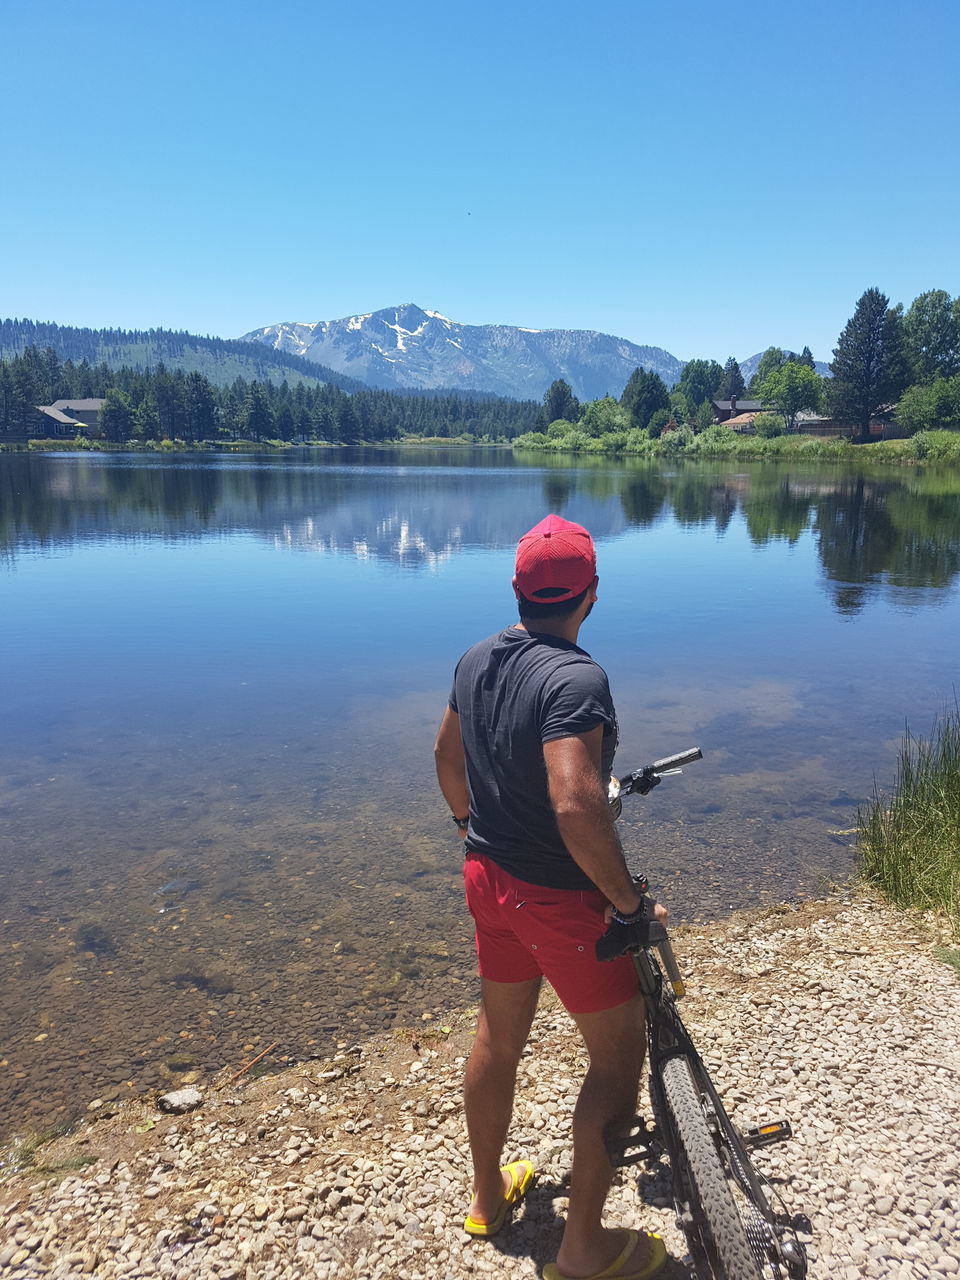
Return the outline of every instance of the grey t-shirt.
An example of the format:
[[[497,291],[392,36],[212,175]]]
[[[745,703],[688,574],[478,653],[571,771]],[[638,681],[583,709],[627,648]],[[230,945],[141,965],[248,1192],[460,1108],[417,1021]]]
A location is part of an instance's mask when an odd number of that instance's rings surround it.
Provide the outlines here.
[[[472,804],[466,849],[487,855],[510,874],[531,884],[567,889],[594,887],[564,847],[549,798],[542,743],[590,731],[603,724],[602,765],[604,779],[609,778],[617,743],[617,722],[605,672],[584,650],[562,638],[511,627],[471,647],[458,663],[449,702],[459,717]]]

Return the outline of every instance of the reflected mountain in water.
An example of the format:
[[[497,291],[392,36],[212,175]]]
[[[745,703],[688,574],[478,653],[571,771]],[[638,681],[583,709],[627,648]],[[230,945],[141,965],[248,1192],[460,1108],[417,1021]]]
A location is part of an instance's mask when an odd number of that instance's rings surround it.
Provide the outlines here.
[[[833,602],[840,613],[856,613],[877,590],[910,607],[938,598],[924,591],[952,586],[960,573],[960,475],[912,468],[866,475],[828,466],[787,473],[782,466],[695,463],[664,465],[570,459],[535,466],[505,450],[364,450],[304,455],[149,457],[125,455],[7,456],[0,459],[0,554],[8,558],[30,547],[61,547],[91,540],[189,539],[240,531],[267,538],[274,546],[391,562],[408,569],[432,570],[469,548],[498,549],[514,545],[531,511],[555,510],[587,525],[600,543],[632,527],[651,528],[671,519],[684,528],[711,526],[722,536],[739,514],[754,545],[813,537]]]
[[[381,559],[393,561],[402,568],[415,569],[420,568],[435,569],[455,556],[461,548],[462,536],[459,526],[451,529],[445,543],[432,545],[429,538],[421,529],[415,528],[408,518],[396,513],[378,522],[373,532],[352,534],[349,529],[334,531],[311,516],[299,522],[285,521],[273,541],[275,546],[332,554],[353,554],[358,560]]]

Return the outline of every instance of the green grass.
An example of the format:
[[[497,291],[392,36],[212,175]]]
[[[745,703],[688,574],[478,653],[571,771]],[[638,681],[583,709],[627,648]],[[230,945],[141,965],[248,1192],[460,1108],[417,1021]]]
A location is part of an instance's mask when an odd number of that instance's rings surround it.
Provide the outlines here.
[[[70,1132],[71,1125],[67,1120],[16,1138],[0,1150],[0,1181],[28,1169],[45,1172],[66,1166],[61,1164],[45,1165],[37,1159],[39,1152],[50,1143]],[[84,1164],[94,1162],[97,1156],[82,1156],[68,1162],[71,1167],[80,1167],[80,1163]]]
[[[909,439],[878,441],[858,446],[845,439],[807,435],[783,435],[771,438],[738,434],[722,424],[710,427],[695,436],[687,427],[652,440],[645,431],[634,430],[591,438],[578,429],[552,438],[541,432],[524,434],[513,442],[515,449],[554,453],[599,453],[613,456],[680,457],[715,459],[806,461],[817,460],[910,465],[930,463],[960,464],[960,431],[939,431],[921,432]]]
[[[960,706],[955,706],[938,720],[928,741],[914,736],[907,730],[900,747],[894,796],[877,795],[868,809],[858,811],[858,841],[863,875],[895,905],[935,910],[946,915],[956,936],[960,937]]]

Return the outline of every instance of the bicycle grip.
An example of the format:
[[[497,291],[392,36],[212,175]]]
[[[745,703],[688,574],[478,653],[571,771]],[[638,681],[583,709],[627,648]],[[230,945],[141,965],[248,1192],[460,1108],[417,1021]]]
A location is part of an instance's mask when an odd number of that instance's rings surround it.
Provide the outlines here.
[[[694,747],[654,762],[651,768],[654,773],[661,773],[673,769],[679,768],[702,758],[702,750],[698,747]]]

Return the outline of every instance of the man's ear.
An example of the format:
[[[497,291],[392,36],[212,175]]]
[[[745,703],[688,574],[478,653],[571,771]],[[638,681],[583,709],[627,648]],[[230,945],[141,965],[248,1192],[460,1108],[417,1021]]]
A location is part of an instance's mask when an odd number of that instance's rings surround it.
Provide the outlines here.
[[[591,584],[590,593],[592,600],[596,601],[597,595],[597,589],[599,581],[599,577],[595,575]]]
[[[512,586],[516,597],[519,601],[521,595],[518,584],[518,580],[515,575],[512,580]]]

